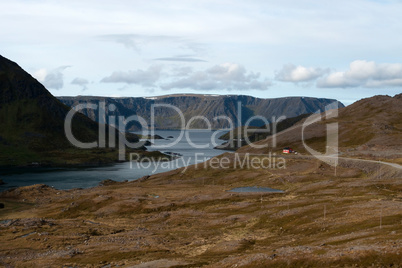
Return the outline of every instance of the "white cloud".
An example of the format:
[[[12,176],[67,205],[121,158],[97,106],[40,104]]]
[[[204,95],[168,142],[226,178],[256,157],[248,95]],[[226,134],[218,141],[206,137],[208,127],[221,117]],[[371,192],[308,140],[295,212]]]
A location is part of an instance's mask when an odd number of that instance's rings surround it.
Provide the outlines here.
[[[373,61],[357,60],[350,63],[349,70],[333,73],[317,81],[317,86],[323,88],[342,87],[340,88],[355,87],[402,87],[402,64],[396,63],[384,63],[378,64]]]
[[[117,83],[136,84],[145,87],[152,87],[166,90],[175,89],[206,90],[251,90],[249,89],[266,90],[272,83],[267,79],[260,79],[260,73],[248,72],[244,66],[238,64],[228,63],[216,65],[204,70],[193,71],[195,70],[189,66],[175,67],[170,68],[169,72],[163,72],[163,67],[159,65],[153,65],[145,70],[138,69],[138,70],[125,72],[119,71],[114,72],[109,76],[102,79],[101,82],[108,83]]]
[[[71,84],[81,86],[83,91],[87,90],[87,86],[89,82],[87,79],[79,77],[77,77],[71,81]]]
[[[315,68],[310,67],[298,66],[291,64],[285,64],[280,71],[276,73],[275,78],[277,80],[285,82],[305,82],[310,81],[316,79],[329,72],[329,70],[327,69]]]
[[[124,45],[127,49],[132,49],[138,52],[141,52],[143,48],[151,45],[152,44],[157,44],[159,45],[164,44],[165,46],[174,45],[182,50],[188,50],[192,52],[197,54],[202,53],[205,49],[205,45],[199,42],[195,42],[191,39],[177,36],[169,35],[156,35],[134,34],[110,34],[108,35],[101,35],[96,38],[102,41],[109,41],[118,43]]]
[[[64,76],[63,71],[70,66],[60,66],[59,68],[53,69],[49,71],[44,68],[38,70],[33,73],[33,77],[34,77],[40,82],[48,89],[54,89],[58,90],[64,87]]]
[[[171,70],[170,74],[173,76],[178,77],[187,76],[194,72],[193,68],[189,66],[183,66],[179,67],[173,67]]]
[[[159,61],[163,61],[180,62],[205,62],[207,61],[197,58],[191,57],[191,55],[177,55],[179,56],[167,57],[159,58],[155,58],[154,60]]]
[[[37,80],[41,82],[45,79],[47,74],[47,70],[43,68],[41,69],[40,69],[36,71],[32,74],[33,77],[37,79]]]
[[[139,69],[137,70],[124,72],[122,71],[118,71],[114,72],[109,76],[102,79],[101,82],[108,83],[118,83],[135,84],[147,87],[151,86],[152,88],[155,84],[160,78],[162,74],[162,66],[158,65],[151,65],[147,70],[143,70]]]
[[[171,82],[161,85],[161,88],[166,90],[175,89],[209,90],[249,90],[254,89],[261,90],[265,90],[273,84],[267,79],[260,79],[260,73],[248,72],[243,65],[228,63],[223,63],[225,64],[216,65],[203,71],[196,71],[183,73],[183,76]]]
[[[160,42],[167,41],[167,40],[171,41],[176,37],[172,37],[168,39],[164,36],[150,36],[134,34],[111,34],[107,35],[104,35],[98,36],[98,39],[102,41],[109,41],[118,43],[124,45],[126,48],[136,50],[134,51],[140,52],[143,46],[150,42]]]

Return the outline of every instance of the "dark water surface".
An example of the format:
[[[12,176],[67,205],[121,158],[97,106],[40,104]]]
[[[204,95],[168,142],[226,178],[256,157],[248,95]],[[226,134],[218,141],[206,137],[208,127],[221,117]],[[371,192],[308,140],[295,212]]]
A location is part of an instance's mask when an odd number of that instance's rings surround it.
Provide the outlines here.
[[[165,138],[169,136],[174,138],[159,140],[153,140],[154,145],[148,147],[148,150],[158,150],[164,152],[179,153],[181,157],[170,162],[144,162],[140,163],[136,162],[126,162],[108,166],[83,168],[28,168],[18,169],[12,168],[0,170],[0,177],[6,184],[0,186],[0,192],[10,188],[39,184],[45,184],[60,189],[87,188],[97,186],[102,180],[111,179],[116,181],[135,180],[144,176],[164,172],[188,165],[202,162],[214,156],[224,153],[224,151],[212,149],[215,145],[224,142],[217,139],[222,133],[214,135],[215,132],[204,130],[187,130],[182,132],[175,130],[167,130],[165,131],[155,131],[155,134],[159,135]],[[206,148],[196,148],[201,146]],[[180,134],[182,136],[179,140]]]

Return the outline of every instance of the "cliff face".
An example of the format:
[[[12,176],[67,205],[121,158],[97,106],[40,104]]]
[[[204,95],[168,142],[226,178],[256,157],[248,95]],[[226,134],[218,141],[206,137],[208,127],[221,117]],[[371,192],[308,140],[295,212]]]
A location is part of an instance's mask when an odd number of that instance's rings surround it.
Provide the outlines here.
[[[262,116],[271,121],[273,116],[277,118],[283,115],[288,118],[308,113],[313,113],[317,111],[323,111],[326,106],[337,101],[332,99],[326,99],[303,97],[292,97],[269,99],[264,99],[240,95],[224,95],[220,96],[212,95],[194,95],[188,94],[184,95],[172,95],[149,98],[113,98],[84,96],[72,97],[59,97],[60,101],[69,106],[73,106],[84,103],[93,103],[98,104],[100,100],[106,103],[106,118],[111,115],[127,117],[133,115],[138,115],[145,119],[149,125],[151,121],[152,104],[162,104],[175,106],[183,113],[186,123],[194,116],[203,116],[210,122],[213,129],[226,128],[230,128],[230,121],[226,119],[215,120],[214,118],[218,116],[224,116],[230,119],[234,123],[233,127],[243,125],[252,117],[257,115]],[[180,118],[177,111],[169,107],[160,107],[154,109],[155,115],[155,121],[154,126],[159,129],[176,129],[181,128]],[[97,110],[85,109],[80,111],[95,121],[99,121],[99,114]],[[204,120],[196,120],[189,126],[192,128],[204,128],[207,126]],[[261,126],[265,123],[257,119],[252,125]],[[138,129],[138,124],[133,124],[130,129]],[[113,111],[109,110],[110,104],[117,108]],[[344,107],[342,103],[338,102],[339,107]]]

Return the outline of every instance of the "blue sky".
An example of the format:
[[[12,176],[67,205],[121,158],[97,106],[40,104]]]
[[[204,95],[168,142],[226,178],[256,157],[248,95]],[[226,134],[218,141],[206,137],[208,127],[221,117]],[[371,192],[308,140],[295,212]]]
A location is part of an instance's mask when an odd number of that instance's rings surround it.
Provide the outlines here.
[[[22,0],[0,1],[0,54],[16,62],[46,86],[53,95],[60,96],[91,95],[114,96],[148,96],[181,93],[220,94],[242,94],[265,98],[292,96],[308,96],[334,98],[348,104],[362,98],[380,94],[394,95],[401,92],[402,84],[402,7],[402,1],[369,1],[365,0],[343,1],[300,1],[292,0],[270,1],[208,1],[147,1],[131,0],[113,1],[100,0],[78,1]]]

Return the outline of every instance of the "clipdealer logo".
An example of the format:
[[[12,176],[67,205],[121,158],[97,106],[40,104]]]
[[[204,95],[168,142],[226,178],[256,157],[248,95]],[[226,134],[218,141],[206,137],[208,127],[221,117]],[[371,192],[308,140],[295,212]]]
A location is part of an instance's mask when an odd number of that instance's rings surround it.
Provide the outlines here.
[[[144,145],[146,141],[130,142],[126,139],[127,125],[132,122],[137,122],[141,127],[142,135],[146,135],[155,136],[156,109],[170,109],[175,112],[178,116],[180,124],[180,135],[171,142],[159,147],[155,144],[154,149],[164,149],[169,148],[175,145],[184,138],[192,148],[197,149],[207,148],[212,144],[213,148],[221,144],[215,142],[217,136],[222,130],[229,131],[235,129],[235,124],[230,117],[223,115],[218,115],[211,119],[214,121],[226,121],[229,128],[225,129],[216,130],[212,135],[209,143],[201,144],[194,143],[191,138],[189,132],[185,131],[190,129],[194,121],[203,121],[207,127],[205,130],[213,130],[211,121],[207,117],[199,115],[191,117],[186,123],[184,114],[178,107],[168,104],[161,103],[151,105],[150,116],[150,125],[142,116],[134,115],[128,117],[111,115],[107,116],[106,110],[106,103],[100,100],[99,104],[89,103],[82,103],[74,106],[69,112],[66,117],[64,126],[66,136],[70,143],[79,148],[85,149],[98,148],[114,148],[118,147],[120,161],[125,161],[126,157],[126,148],[138,148]],[[85,109],[98,110],[99,125],[98,134],[98,141],[88,142],[81,142],[74,137],[72,129],[72,121],[76,113]],[[256,131],[259,133],[267,133],[276,134],[276,124],[287,117],[283,116],[279,118],[273,117],[270,123],[264,116],[256,116],[250,117],[244,125],[245,133]],[[238,127],[242,125],[242,105],[239,101],[236,118]],[[249,128],[255,119],[265,123],[265,128],[261,128],[257,130]],[[251,142],[246,134],[245,139],[249,145],[258,148],[268,147],[268,144],[258,145]],[[115,104],[109,104],[107,108],[112,112],[116,110]],[[237,128],[237,136],[241,136],[241,129]],[[238,147],[242,144],[240,139],[237,139]],[[230,140],[234,140],[232,131]],[[275,141],[273,141],[273,146],[276,147]],[[109,131],[107,136],[106,131]]]
[[[79,148],[85,149],[96,148],[118,148],[120,161],[126,161],[126,148],[136,149],[144,145],[145,141],[132,142],[128,141],[124,133],[127,133],[127,125],[132,122],[136,122],[142,127],[142,135],[155,135],[155,109],[172,109],[179,117],[180,124],[181,128],[180,135],[171,142],[158,147],[154,146],[155,149],[164,149],[169,148],[175,145],[184,138],[192,148],[199,149],[208,148],[211,144],[215,147],[219,145],[215,141],[217,136],[222,129],[214,132],[209,143],[201,144],[197,144],[192,141],[188,132],[184,131],[191,128],[192,123],[197,120],[203,121],[207,126],[207,130],[212,131],[212,125],[210,120],[204,116],[195,116],[191,118],[186,122],[185,117],[181,110],[177,107],[169,104],[152,104],[150,114],[150,125],[142,116],[134,115],[128,117],[111,115],[107,116],[106,112],[106,103],[101,101],[99,104],[89,103],[82,103],[75,106],[68,113],[65,120],[65,134],[70,143]],[[302,125],[301,136],[303,145],[308,152],[316,158],[334,167],[338,166],[338,145],[339,127],[337,122],[333,122],[326,125],[326,151],[324,154],[317,151],[307,145],[306,139],[310,138],[305,135],[307,127],[325,119],[332,119],[338,117],[338,103],[337,101],[325,106],[325,113],[320,113],[320,110],[308,117]],[[85,109],[98,110],[99,125],[98,134],[98,141],[88,142],[82,142],[76,139],[72,132],[72,121],[75,114]],[[244,133],[256,132],[261,133],[270,133],[272,142],[272,148],[276,148],[277,130],[276,125],[287,117],[284,116],[274,117],[269,121],[264,117],[256,115],[248,119],[244,126]],[[229,127],[226,131],[235,129],[235,125],[232,119],[227,116],[220,115],[213,118],[212,120],[226,120]],[[257,149],[269,147],[268,143],[262,144],[256,144],[251,142],[248,135],[244,135],[244,141],[252,147]],[[249,127],[255,119],[264,122],[265,127],[257,130]],[[242,126],[242,104],[238,101],[237,118],[237,125]],[[235,132],[231,130],[230,135],[230,140],[239,142],[238,146],[244,145],[240,139],[234,139]],[[112,112],[116,110],[115,104],[109,104],[107,108]],[[237,128],[237,137],[242,137],[241,128]]]

